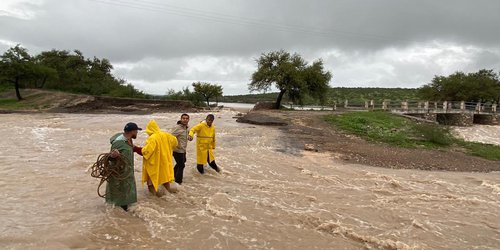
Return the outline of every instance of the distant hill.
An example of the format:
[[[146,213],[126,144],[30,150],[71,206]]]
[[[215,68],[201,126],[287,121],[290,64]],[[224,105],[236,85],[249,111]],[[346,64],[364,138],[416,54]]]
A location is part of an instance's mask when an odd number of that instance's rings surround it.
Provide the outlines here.
[[[266,101],[275,101],[279,93],[275,92],[271,92],[271,93],[258,94],[254,94],[238,95],[224,96],[221,101],[224,102],[245,103],[254,103]]]
[[[341,103],[347,99],[351,103],[360,103],[371,100],[378,101],[389,100],[394,101],[411,100],[415,100],[419,99],[417,95],[417,89],[411,88],[351,88],[338,87],[334,88],[330,88],[327,94],[327,100],[334,101]],[[254,103],[266,101],[275,101],[278,95],[277,91],[272,93],[224,96],[222,100],[224,102],[249,103]],[[311,98],[307,98],[303,101],[305,105],[314,105],[319,104],[317,101]],[[284,103],[289,102],[288,98],[284,98]]]

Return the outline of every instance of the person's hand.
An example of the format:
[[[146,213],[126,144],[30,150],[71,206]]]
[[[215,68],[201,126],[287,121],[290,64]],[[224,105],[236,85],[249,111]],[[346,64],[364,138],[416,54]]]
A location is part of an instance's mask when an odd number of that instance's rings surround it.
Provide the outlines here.
[[[113,158],[115,158],[119,156],[120,154],[120,153],[117,149],[114,149],[110,152],[110,156]]]
[[[188,135],[188,140],[191,141],[193,140],[193,137],[190,135]]]
[[[141,156],[143,156],[142,151],[142,147],[136,146],[133,147],[133,152],[134,152],[140,155]]]

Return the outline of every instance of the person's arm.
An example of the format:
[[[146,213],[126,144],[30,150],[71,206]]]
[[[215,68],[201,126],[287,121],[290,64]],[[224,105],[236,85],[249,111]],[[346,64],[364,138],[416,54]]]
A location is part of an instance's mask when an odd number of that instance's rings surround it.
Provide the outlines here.
[[[176,149],[178,145],[178,142],[177,137],[176,137],[172,135],[170,135],[169,138],[169,140],[171,147],[172,150]]]
[[[193,127],[192,127],[189,133],[189,137],[187,137],[191,140],[193,139],[194,135],[194,134],[198,134],[200,130],[202,125],[204,124],[201,123],[197,125]]]
[[[216,144],[216,132],[215,125],[211,125],[214,126],[213,131],[213,136],[212,145],[211,145],[213,150],[214,148],[215,150]]]
[[[142,151],[142,147],[136,146],[134,144],[133,148],[133,152],[134,152],[140,155],[141,156],[143,156]]]
[[[113,149],[113,147],[110,152],[110,157],[113,158],[117,158],[120,154],[120,153],[117,149]]]
[[[179,126],[175,126],[171,131],[171,134],[176,137],[178,137],[183,134],[184,130]]]
[[[148,160],[152,155],[154,152],[156,148],[156,143],[153,137],[155,135],[152,135],[147,139],[143,148],[142,147],[142,152],[144,159]]]
[[[109,160],[109,161],[113,167],[117,162],[117,158],[120,156],[122,156],[122,160],[127,160],[123,156],[122,154],[128,146],[127,142],[118,140],[112,143],[110,156],[112,157]],[[120,174],[128,173],[127,172],[126,167],[125,169]],[[126,161],[127,163],[129,162],[127,161]]]
[[[124,144],[126,144],[126,142],[118,140],[115,140],[111,145],[111,149],[110,154],[111,158],[116,158],[121,154],[124,149]]]

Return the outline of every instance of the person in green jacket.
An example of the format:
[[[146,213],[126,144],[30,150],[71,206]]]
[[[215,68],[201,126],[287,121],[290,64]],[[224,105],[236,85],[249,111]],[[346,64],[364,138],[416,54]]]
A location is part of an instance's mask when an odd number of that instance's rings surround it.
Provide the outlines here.
[[[134,123],[127,123],[124,128],[124,132],[116,134],[110,138],[111,148],[111,152],[110,154],[111,158],[116,158],[120,155],[125,161],[125,167],[123,172],[118,176],[110,176],[106,186],[106,194],[105,198],[106,202],[122,208],[127,211],[130,204],[137,202],[137,196],[134,172],[134,157],[133,153],[136,152],[140,154],[141,148],[133,145],[133,141],[132,140],[137,138],[138,130],[143,130]],[[117,161],[115,160],[111,159],[111,164]]]

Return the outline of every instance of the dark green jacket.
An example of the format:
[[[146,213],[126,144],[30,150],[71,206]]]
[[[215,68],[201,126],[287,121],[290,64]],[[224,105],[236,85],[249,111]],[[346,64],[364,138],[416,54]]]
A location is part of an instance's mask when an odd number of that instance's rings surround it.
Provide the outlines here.
[[[110,138],[111,150],[116,149],[120,152],[121,156],[125,158],[127,163],[126,166],[125,171],[121,174],[120,178],[116,178],[110,177],[107,184],[106,189],[106,202],[120,206],[128,205],[137,202],[137,196],[135,179],[134,172],[134,165],[133,146],[129,145],[127,140],[122,133],[118,133]]]

